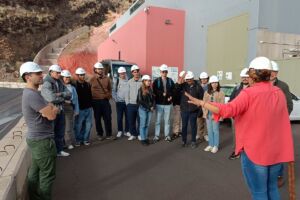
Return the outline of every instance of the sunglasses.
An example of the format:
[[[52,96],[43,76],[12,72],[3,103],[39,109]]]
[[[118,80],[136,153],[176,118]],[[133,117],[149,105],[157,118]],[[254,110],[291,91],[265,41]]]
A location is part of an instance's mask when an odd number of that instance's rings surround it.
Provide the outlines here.
[[[193,79],[186,79],[186,81],[191,81]]]
[[[85,76],[85,74],[80,74],[77,76]]]
[[[161,73],[168,73],[168,71],[161,71]]]

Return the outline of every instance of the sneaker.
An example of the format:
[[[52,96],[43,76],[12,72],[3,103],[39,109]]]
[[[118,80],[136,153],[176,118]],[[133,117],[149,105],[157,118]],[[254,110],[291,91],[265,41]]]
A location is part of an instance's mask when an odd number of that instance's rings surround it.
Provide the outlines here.
[[[204,138],[208,143],[209,140],[208,135],[205,135]]]
[[[199,140],[200,138],[200,136],[198,135],[196,135],[196,140]]]
[[[207,152],[212,150],[214,148],[212,146],[208,146],[203,150]]]
[[[122,131],[120,131],[118,132],[116,137],[119,138],[122,136]]]
[[[217,153],[218,149],[218,147],[216,146],[214,146],[211,151],[211,153]]]
[[[174,133],[171,138],[173,140],[177,139],[179,137],[177,132],[177,134]]]
[[[196,142],[192,142],[191,145],[192,150],[193,149],[197,148],[197,146]]]
[[[103,136],[99,136],[99,134],[97,139],[100,141],[103,141],[105,138]]]
[[[128,137],[132,136],[131,135],[131,133],[130,132],[126,132],[124,135]]]
[[[165,141],[169,142],[173,142],[172,141],[170,136],[166,136],[165,139]]]
[[[90,144],[90,142],[86,141],[85,141],[82,143],[86,146],[89,146]]]
[[[228,159],[230,160],[234,160],[240,158],[240,154],[236,155],[235,152],[232,152],[232,153],[229,157]]]
[[[138,137],[134,136],[131,136],[127,139],[130,141],[132,141],[136,139]]]
[[[81,145],[81,143],[80,142],[76,142],[75,145],[75,147],[80,147]]]
[[[68,145],[68,147],[67,147],[69,150],[74,149],[74,146],[72,145]]]
[[[66,157],[70,155],[70,154],[64,151],[61,151],[56,155],[62,157]]]
[[[140,141],[142,141],[141,138],[140,134],[138,137],[139,142]]]
[[[153,143],[156,143],[161,139],[157,136],[155,136],[153,139]]]

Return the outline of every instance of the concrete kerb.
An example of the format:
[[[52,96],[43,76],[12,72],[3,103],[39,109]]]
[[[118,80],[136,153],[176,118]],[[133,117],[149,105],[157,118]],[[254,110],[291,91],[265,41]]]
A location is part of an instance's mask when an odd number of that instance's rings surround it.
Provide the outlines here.
[[[2,151],[1,158],[1,167],[3,171],[0,172],[0,200],[26,199],[27,187],[26,182],[27,172],[30,165],[31,160],[31,156],[26,144],[26,126],[24,126],[24,118],[21,118],[16,127],[7,134],[0,142],[0,147]]]
[[[5,88],[25,88],[26,84],[27,83],[17,82],[0,82],[0,87]]]

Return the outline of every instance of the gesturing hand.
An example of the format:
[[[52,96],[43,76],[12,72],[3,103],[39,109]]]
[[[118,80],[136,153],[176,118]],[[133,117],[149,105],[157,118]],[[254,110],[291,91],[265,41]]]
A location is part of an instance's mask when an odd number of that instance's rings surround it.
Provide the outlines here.
[[[191,96],[189,93],[185,92],[185,94],[188,98],[189,99],[188,102],[189,103],[193,104],[197,106],[202,106],[202,103],[203,101]]]

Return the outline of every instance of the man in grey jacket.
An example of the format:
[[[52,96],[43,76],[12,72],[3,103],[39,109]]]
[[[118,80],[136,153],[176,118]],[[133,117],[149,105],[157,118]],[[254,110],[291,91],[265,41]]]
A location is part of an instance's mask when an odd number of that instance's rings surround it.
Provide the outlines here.
[[[129,132],[128,118],[127,111],[127,107],[125,101],[125,96],[127,95],[128,89],[128,81],[126,75],[126,70],[124,67],[120,67],[118,70],[119,77],[116,78],[113,83],[112,96],[114,100],[116,103],[117,117],[117,121],[118,129],[117,138],[121,137],[123,133],[127,136],[131,136]],[[123,116],[125,116],[125,126],[123,130],[123,127]]]
[[[69,156],[70,154],[64,151],[63,150],[64,143],[65,121],[63,106],[65,100],[70,100],[71,98],[71,94],[70,92],[63,83],[61,79],[61,70],[60,66],[56,65],[52,65],[49,69],[49,74],[44,78],[44,82],[41,89],[41,94],[46,101],[53,104],[57,107],[58,107],[59,111],[55,120],[54,121],[54,137],[58,156]]]
[[[128,82],[128,91],[126,97],[125,95],[125,100],[127,107],[128,116],[129,122],[129,130],[131,134],[131,135],[128,139],[129,141],[137,139],[137,138],[139,134],[138,130],[136,126],[136,122],[138,122],[139,125],[138,107],[137,100],[138,91],[142,84],[142,82],[139,71],[139,67],[137,65],[134,65],[131,67],[131,71],[133,75],[133,79],[132,77]]]

